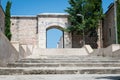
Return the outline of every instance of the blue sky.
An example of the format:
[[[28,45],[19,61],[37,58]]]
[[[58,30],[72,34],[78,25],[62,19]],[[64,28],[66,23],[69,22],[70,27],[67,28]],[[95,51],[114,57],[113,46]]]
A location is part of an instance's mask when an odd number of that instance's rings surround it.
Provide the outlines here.
[[[51,13],[60,12],[58,13],[64,12],[64,9],[68,6],[70,5],[68,4],[67,0],[11,0],[12,2],[12,7],[11,11],[12,15],[34,15],[46,12],[53,12]],[[4,7],[5,9],[5,5],[7,1],[7,0],[2,0],[3,9]]]
[[[12,2],[11,15],[36,15],[42,13],[65,13],[64,9],[65,11],[66,7],[70,6],[69,5],[68,0],[11,0]],[[63,33],[58,30],[52,29],[50,30],[48,30],[47,35],[48,33],[47,37],[48,36],[47,38],[48,48],[54,48],[56,47],[56,43],[58,42],[60,37],[62,34]],[[105,13],[107,11],[107,7],[111,4],[110,3],[114,1],[115,0],[103,0],[103,9]],[[5,9],[6,4],[8,0],[2,0],[1,5],[2,3],[3,9]]]

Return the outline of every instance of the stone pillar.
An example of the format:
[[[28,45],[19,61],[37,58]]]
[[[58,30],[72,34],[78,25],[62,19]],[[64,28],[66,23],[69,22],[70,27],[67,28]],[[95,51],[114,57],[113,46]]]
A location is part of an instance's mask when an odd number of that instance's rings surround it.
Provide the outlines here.
[[[102,34],[102,21],[99,21],[98,30],[97,29],[98,33],[98,38],[97,45],[98,43],[98,48],[102,48],[103,47]]]
[[[70,34],[68,32],[64,32],[64,48],[72,48],[72,40],[70,39],[72,39]]]
[[[38,28],[39,32],[38,30],[39,34],[38,32],[39,44],[39,48],[46,48],[46,27],[44,25],[43,23],[42,25],[41,21],[39,24],[38,22]]]

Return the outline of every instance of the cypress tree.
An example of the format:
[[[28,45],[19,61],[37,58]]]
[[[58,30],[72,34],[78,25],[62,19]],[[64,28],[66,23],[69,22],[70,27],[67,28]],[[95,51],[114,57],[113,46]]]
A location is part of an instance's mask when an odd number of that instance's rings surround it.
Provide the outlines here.
[[[11,16],[10,11],[11,7],[11,3],[12,2],[8,1],[6,6],[5,15],[5,34],[8,39],[11,40],[11,34],[10,27],[11,23],[10,18]]]
[[[118,36],[118,42],[120,45],[120,0],[117,0],[117,24]]]

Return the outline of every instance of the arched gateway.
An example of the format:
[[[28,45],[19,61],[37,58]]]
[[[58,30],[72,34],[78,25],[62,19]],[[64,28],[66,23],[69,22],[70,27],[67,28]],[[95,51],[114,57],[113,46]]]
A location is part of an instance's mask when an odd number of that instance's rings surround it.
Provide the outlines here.
[[[12,16],[11,19],[11,25],[12,37],[12,41],[18,41],[22,44],[28,44],[35,45],[39,45],[40,48],[46,48],[46,34],[47,30],[51,28],[55,28],[59,29],[63,31],[63,35],[62,37],[63,41],[60,41],[64,43],[63,44],[64,48],[70,48],[72,47],[72,43],[70,34],[64,31],[63,29],[65,29],[69,26],[68,15],[69,14],[57,13],[45,13],[35,16]]]

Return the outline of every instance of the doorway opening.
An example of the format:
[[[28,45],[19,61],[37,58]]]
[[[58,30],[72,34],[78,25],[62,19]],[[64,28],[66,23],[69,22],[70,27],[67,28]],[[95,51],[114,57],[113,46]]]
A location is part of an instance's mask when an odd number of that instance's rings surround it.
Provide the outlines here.
[[[46,32],[47,32],[46,35],[46,48],[64,48],[64,32],[61,30],[63,29],[61,29],[57,27],[58,28],[54,27],[51,27],[47,29]]]

